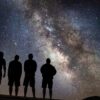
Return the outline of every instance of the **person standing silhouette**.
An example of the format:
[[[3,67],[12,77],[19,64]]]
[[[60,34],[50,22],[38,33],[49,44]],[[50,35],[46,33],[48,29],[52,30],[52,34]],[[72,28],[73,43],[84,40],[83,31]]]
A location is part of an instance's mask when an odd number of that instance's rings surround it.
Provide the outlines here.
[[[17,97],[18,93],[18,92],[20,84],[20,80],[22,72],[22,65],[20,61],[19,63],[19,57],[20,56],[16,55],[14,60],[9,63],[8,72],[8,79],[9,91],[10,97],[12,95],[13,85],[14,83],[15,87],[15,94]]]
[[[56,71],[55,67],[50,64],[51,62],[50,58],[47,58],[46,60],[46,64],[45,64],[41,67],[41,71],[43,79],[42,81],[43,95],[43,99],[45,99],[46,90],[47,84],[49,89],[49,95],[51,100],[52,98],[52,91],[53,81],[53,77],[56,73]]]
[[[24,64],[24,68],[25,76],[23,85],[25,86],[24,89],[24,97],[26,97],[28,85],[30,84],[30,86],[32,89],[33,96],[35,99],[35,73],[37,68],[37,64],[35,60],[33,60],[33,54],[29,54],[28,56],[28,60],[26,60]]]
[[[3,52],[0,52],[0,83],[1,85],[2,75],[2,66],[4,71],[3,77],[5,77],[6,73],[6,62],[4,58],[2,57],[4,56]]]

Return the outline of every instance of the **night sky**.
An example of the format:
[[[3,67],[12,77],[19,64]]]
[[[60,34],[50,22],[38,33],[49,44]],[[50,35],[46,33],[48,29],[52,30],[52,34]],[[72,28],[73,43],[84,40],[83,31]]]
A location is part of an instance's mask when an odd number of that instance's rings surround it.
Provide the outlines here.
[[[98,0],[0,0],[0,51],[4,51],[6,61],[8,66],[9,61],[13,60],[13,59],[16,54],[20,55],[20,60],[23,64],[27,57],[29,53],[33,53],[35,59],[38,63],[38,68],[36,74],[36,97],[42,97],[42,90],[41,86],[42,78],[40,71],[41,66],[45,63],[46,58],[50,57],[53,64],[57,70],[57,74],[54,78],[54,93],[53,97],[66,100],[80,100],[85,97],[97,95],[100,96],[100,40],[100,1]],[[7,75],[6,78],[2,80],[2,84],[0,87],[0,94],[8,94],[8,86]],[[24,72],[23,72],[19,94],[19,95],[23,96],[23,80]],[[32,96],[32,94],[29,87],[28,96]]]

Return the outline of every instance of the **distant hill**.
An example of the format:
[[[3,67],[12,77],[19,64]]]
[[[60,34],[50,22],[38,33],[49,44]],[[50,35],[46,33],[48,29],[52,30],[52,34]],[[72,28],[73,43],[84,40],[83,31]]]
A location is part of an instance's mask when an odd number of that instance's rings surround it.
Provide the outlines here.
[[[19,97],[5,95],[0,95],[0,100],[44,100],[41,98],[34,98],[34,99],[31,97],[23,98],[25,97],[17,96]],[[51,99],[54,100],[60,100],[58,99]],[[51,100],[49,99],[44,99],[47,100]]]
[[[100,100],[100,97],[98,96],[91,96],[93,97],[89,97],[82,100]]]

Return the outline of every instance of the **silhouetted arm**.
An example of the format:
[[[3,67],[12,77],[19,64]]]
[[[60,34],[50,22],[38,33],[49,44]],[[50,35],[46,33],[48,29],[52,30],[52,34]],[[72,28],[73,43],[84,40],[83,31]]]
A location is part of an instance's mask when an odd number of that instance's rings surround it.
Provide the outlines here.
[[[35,61],[35,73],[37,69],[37,63]]]
[[[22,64],[20,62],[20,76],[19,76],[21,79],[22,69]]]
[[[53,68],[53,74],[54,76],[57,72],[54,66]]]
[[[4,59],[3,66],[4,73],[3,77],[5,77],[6,73],[6,61]]]
[[[43,73],[43,65],[40,70],[41,73]]]
[[[8,70],[8,80],[10,77],[10,73],[11,71],[10,66],[11,68],[11,63],[9,63]]]
[[[43,65],[40,70],[40,71],[43,77],[44,75],[44,65]]]
[[[24,71],[25,73],[27,69],[26,68],[26,62],[25,60],[24,67]]]

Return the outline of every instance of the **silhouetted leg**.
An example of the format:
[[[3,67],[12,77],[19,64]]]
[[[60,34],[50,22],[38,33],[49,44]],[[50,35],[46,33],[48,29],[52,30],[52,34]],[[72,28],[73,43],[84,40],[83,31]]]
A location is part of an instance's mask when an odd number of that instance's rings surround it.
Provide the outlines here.
[[[17,85],[15,88],[15,94],[17,97],[19,88]]]
[[[1,83],[1,78],[0,80],[0,85]]]
[[[9,86],[9,94],[11,97],[12,93],[12,88],[13,90],[12,86]]]
[[[27,89],[28,86],[25,86],[24,89],[24,97],[26,97]]]
[[[0,83],[1,85],[2,76],[1,71],[0,74]]]
[[[35,99],[35,88],[33,86],[32,89],[33,96]]]
[[[45,99],[46,89],[47,88],[43,88],[43,99]]]
[[[52,89],[49,89],[49,92],[50,100],[52,99]]]
[[[0,83],[1,85],[2,78],[1,74],[0,77]]]

